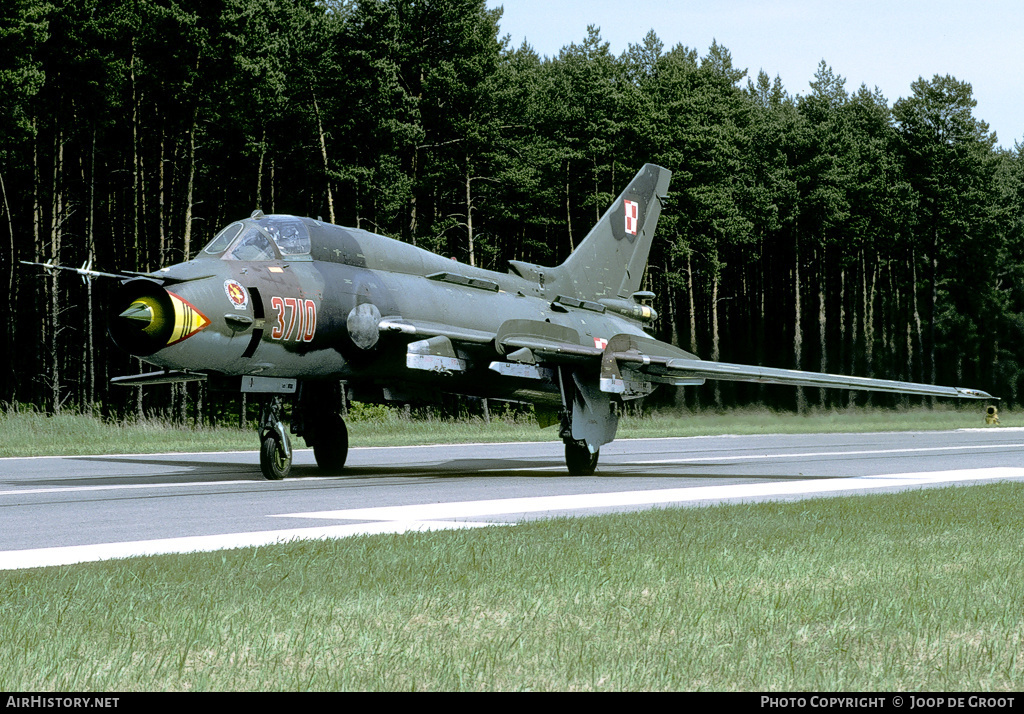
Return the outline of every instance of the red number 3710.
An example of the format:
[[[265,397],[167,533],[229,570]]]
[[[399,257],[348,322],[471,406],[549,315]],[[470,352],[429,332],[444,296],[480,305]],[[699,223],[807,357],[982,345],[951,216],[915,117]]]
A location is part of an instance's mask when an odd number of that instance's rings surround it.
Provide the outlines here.
[[[272,339],[301,342],[311,342],[316,332],[317,314],[316,305],[312,300],[289,297],[285,298],[274,296],[271,299],[271,307],[277,311],[277,323],[273,328],[271,334]]]

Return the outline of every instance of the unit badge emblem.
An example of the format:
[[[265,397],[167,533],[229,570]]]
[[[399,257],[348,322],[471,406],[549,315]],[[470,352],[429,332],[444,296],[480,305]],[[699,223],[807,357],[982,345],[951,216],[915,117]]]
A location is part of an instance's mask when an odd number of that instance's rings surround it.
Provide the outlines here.
[[[243,310],[247,308],[249,299],[248,292],[241,284],[236,281],[228,279],[224,283],[224,290],[229,300],[236,310]]]

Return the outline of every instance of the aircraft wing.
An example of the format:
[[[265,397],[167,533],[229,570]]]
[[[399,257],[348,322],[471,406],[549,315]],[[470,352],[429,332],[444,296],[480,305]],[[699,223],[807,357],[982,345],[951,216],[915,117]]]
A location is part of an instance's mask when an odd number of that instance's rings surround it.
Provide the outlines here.
[[[727,363],[709,362],[697,359],[672,359],[664,362],[664,369],[667,373],[685,377],[799,386],[849,389],[972,399],[996,399],[991,395],[981,390],[850,376]]]
[[[546,362],[557,364],[568,364],[600,360],[600,391],[621,394],[625,397],[642,396],[650,391],[644,382],[655,382],[679,385],[696,385],[708,380],[718,380],[886,392],[952,398],[997,400],[982,390],[776,368],[701,360],[680,349],[648,337],[620,334],[610,339],[605,349],[555,340],[553,335],[510,335],[503,339],[499,330],[499,342],[510,354],[508,358],[517,361]]]
[[[646,354],[631,336],[621,335],[609,341],[609,348],[602,360],[601,391],[618,392],[625,386],[623,374],[639,374],[657,381],[683,380],[683,383],[699,383],[707,379],[798,386],[860,390],[969,399],[998,399],[982,390],[823,373],[701,360],[690,355],[674,357]],[[625,347],[626,339],[630,341],[628,348],[612,350],[613,346]]]

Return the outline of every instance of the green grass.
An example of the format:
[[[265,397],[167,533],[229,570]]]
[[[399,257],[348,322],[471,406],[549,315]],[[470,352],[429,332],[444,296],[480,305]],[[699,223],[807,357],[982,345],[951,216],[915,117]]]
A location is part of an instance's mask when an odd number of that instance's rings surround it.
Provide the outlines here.
[[[204,554],[142,558],[88,565],[0,573],[0,689],[10,691],[255,690],[518,690],[1017,691],[1024,680],[1024,557],[1019,547],[1019,525],[1024,514],[1024,484],[1007,483],[858,497],[645,512],[452,532],[373,536]]]
[[[224,427],[182,427],[159,419],[111,422],[88,415],[68,413],[52,416],[31,410],[8,409],[0,412],[0,457],[20,456],[251,450],[258,448],[255,430]],[[984,406],[971,405],[901,410],[866,408],[831,410],[812,410],[804,415],[761,408],[667,412],[645,417],[626,416],[621,419],[617,438],[688,436],[731,434],[790,433],[949,429],[984,426]],[[347,420],[351,446],[382,446],[442,443],[539,441],[558,440],[557,428],[539,429],[532,417],[525,415],[496,416],[488,425],[481,418],[447,419],[407,419],[397,409],[359,406]],[[1024,418],[1014,412],[1002,412],[1002,426],[1024,426]]]

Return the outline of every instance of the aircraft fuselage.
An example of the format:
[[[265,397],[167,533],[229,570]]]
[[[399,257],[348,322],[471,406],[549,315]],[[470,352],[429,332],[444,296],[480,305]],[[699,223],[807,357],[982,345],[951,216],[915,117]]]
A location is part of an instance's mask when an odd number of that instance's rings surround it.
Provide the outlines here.
[[[305,380],[346,380],[365,400],[409,393],[402,385],[420,385],[420,396],[441,391],[533,401],[559,401],[557,381],[535,376],[529,380],[488,370],[495,350],[495,326],[518,320],[556,325],[577,336],[580,345],[602,348],[614,334],[645,335],[640,323],[594,301],[575,300],[565,285],[546,283],[543,272],[529,273],[532,279],[475,268],[382,236],[305,219],[301,219],[310,235],[310,254],[294,256],[274,255],[271,259],[239,260],[205,252],[195,259],[158,272],[167,280],[163,287],[145,276],[126,282],[112,314],[118,315],[145,294],[165,292],[202,317],[172,332],[166,344],[133,345],[131,335],[140,322],[115,316],[111,332],[118,344],[158,367],[226,376],[284,377]],[[403,345],[439,335],[457,336],[453,355],[463,370],[412,368]],[[252,221],[242,221],[243,232]]]

